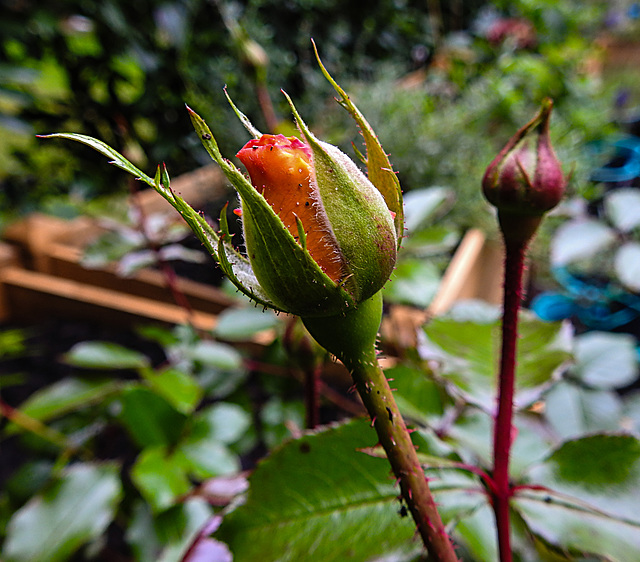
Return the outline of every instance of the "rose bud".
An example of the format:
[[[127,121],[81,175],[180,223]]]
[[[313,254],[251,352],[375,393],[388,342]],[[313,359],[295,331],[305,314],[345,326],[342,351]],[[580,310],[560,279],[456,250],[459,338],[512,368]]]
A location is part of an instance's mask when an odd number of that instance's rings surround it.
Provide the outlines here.
[[[367,149],[367,176],[340,149],[316,139],[302,120],[290,100],[291,107],[304,140],[280,135],[261,135],[241,112],[232,106],[245,126],[255,136],[236,154],[249,172],[251,182],[232,164],[221,156],[212,133],[202,119],[190,110],[191,118],[206,148],[238,192],[242,207],[238,214],[242,219],[246,257],[238,253],[230,243],[226,214],[221,215],[221,236],[209,239],[218,246],[216,256],[223,270],[237,287],[260,304],[303,317],[331,316],[348,312],[380,291],[393,270],[403,226],[402,201],[399,183],[377,138],[366,121],[341,89],[325,74],[343,98],[342,104],[351,114],[361,128]]]
[[[488,167],[482,181],[483,192],[487,200],[498,209],[498,216],[505,239],[526,241],[534,234],[543,215],[558,204],[562,198],[566,185],[566,180],[559,161],[551,145],[549,135],[549,121],[553,105],[551,99],[546,99],[535,117],[515,134]]]
[[[392,216],[381,195],[352,161],[336,148],[309,137],[314,144],[310,146],[293,137],[288,139],[281,135],[264,135],[259,139],[250,141],[237,155],[248,170],[253,186],[266,200],[298,243],[304,242],[307,251],[322,271],[336,286],[340,286],[348,293],[355,304],[370,297],[380,289],[389,277],[395,264],[397,242]],[[243,213],[243,226],[248,256],[257,278],[273,299],[289,310],[300,309],[290,285],[299,285],[300,278],[296,268],[276,274],[274,270],[278,266],[272,261],[268,248],[270,241],[261,224]],[[318,301],[318,312],[322,312],[323,303]]]

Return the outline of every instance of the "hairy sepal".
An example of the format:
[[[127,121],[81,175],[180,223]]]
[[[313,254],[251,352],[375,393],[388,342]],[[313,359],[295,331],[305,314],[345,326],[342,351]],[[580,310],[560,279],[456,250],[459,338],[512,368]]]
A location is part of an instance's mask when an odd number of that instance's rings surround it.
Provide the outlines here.
[[[367,174],[369,179],[382,195],[389,210],[395,214],[394,221],[398,249],[404,234],[404,217],[401,186],[387,155],[380,143],[373,129],[346,93],[337,83],[329,73],[320,59],[315,43],[313,43],[316,58],[323,74],[333,87],[340,97],[339,103],[352,117],[358,125],[365,141],[366,151],[366,156],[363,160],[367,166]]]

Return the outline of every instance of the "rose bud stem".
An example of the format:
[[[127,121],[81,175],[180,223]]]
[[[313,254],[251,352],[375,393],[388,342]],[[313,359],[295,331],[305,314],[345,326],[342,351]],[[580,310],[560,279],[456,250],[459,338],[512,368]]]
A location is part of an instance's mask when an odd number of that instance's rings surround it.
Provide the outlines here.
[[[511,562],[509,503],[512,491],[509,479],[509,462],[513,431],[512,421],[513,415],[513,399],[515,388],[515,371],[518,330],[518,317],[522,295],[522,281],[526,248],[526,243],[506,244],[502,329],[502,341],[499,378],[498,408],[494,426],[493,446],[493,508],[496,520],[499,553],[501,562]]]
[[[457,562],[458,560],[441,518],[408,430],[396,403],[386,377],[377,360],[375,343],[382,315],[382,297],[380,292],[360,304],[357,309],[345,315],[315,318],[303,318],[303,322],[313,337],[324,347],[342,361],[350,372],[358,392],[371,418],[379,439],[379,443],[384,449],[393,472],[399,483],[402,496],[408,507],[431,560],[439,562]]]
[[[545,213],[556,205],[561,199],[567,183],[549,139],[549,121],[553,103],[547,98],[536,116],[517,132],[488,167],[482,182],[484,196],[498,209],[498,220],[505,245],[505,259],[501,353],[498,378],[498,400],[493,439],[493,465],[491,495],[496,522],[498,548],[501,562],[511,562],[513,558],[510,541],[510,499],[513,494],[513,488],[509,479],[509,465],[511,448],[514,438],[513,420],[519,312],[523,295],[522,282],[527,248]]]

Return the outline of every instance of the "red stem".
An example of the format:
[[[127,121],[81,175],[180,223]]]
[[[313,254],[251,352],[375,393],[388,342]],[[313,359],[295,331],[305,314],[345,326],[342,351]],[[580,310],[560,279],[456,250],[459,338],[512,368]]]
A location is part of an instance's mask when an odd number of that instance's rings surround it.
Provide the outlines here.
[[[511,242],[505,241],[506,249],[504,280],[504,288],[502,336],[502,345],[499,378],[498,409],[494,426],[493,477],[494,488],[492,492],[493,508],[496,520],[498,546],[501,562],[512,562],[510,535],[509,501],[513,492],[509,480],[509,464],[511,447],[513,439],[513,402],[515,383],[516,352],[518,333],[518,315],[522,297],[522,280],[527,242]]]

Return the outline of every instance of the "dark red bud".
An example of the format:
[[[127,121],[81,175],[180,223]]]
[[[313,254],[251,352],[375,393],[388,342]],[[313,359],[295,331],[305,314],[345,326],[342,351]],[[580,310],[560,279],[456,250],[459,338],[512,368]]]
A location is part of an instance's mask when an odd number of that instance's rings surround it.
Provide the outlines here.
[[[557,205],[563,197],[566,185],[566,180],[559,161],[551,145],[549,135],[549,121],[553,105],[551,100],[547,98],[536,116],[516,133],[488,167],[483,178],[482,186],[485,197],[498,209],[501,222],[511,224],[518,221],[523,222],[523,229],[533,229],[526,238],[533,234],[542,215]]]

